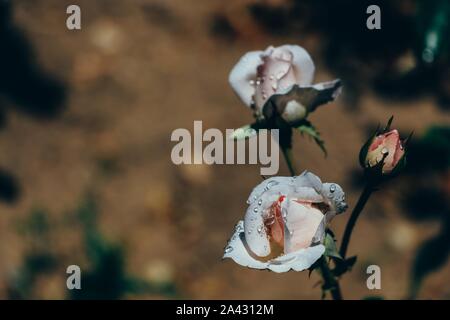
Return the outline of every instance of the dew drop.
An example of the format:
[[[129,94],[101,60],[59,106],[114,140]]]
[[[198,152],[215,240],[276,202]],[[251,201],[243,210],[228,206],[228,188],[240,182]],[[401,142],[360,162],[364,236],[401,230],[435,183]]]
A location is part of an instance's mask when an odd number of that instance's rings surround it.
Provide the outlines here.
[[[256,214],[258,212],[258,208],[255,207],[253,210]]]
[[[278,185],[278,182],[274,181],[269,181],[266,187],[267,190],[276,185]]]
[[[261,205],[262,204],[262,200],[261,198],[258,202],[258,205]]]
[[[226,254],[232,252],[233,250],[234,249],[230,246],[226,247],[224,251]]]
[[[331,184],[330,187],[330,192],[333,192],[331,193],[335,192],[336,188],[337,187],[333,184]]]

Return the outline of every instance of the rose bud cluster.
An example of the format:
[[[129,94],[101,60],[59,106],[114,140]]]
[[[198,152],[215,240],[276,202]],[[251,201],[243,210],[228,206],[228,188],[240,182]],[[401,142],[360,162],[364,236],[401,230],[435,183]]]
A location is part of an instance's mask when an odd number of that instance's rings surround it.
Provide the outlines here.
[[[249,206],[243,220],[238,222],[234,232],[225,249],[223,258],[230,258],[242,266],[258,269],[268,269],[277,273],[291,270],[300,271],[307,269],[317,261],[325,252],[324,242],[327,225],[335,215],[344,212],[347,208],[344,192],[338,184],[332,183],[322,183],[318,177],[311,173],[305,171],[298,177],[275,177],[265,180],[252,191],[247,202]]]

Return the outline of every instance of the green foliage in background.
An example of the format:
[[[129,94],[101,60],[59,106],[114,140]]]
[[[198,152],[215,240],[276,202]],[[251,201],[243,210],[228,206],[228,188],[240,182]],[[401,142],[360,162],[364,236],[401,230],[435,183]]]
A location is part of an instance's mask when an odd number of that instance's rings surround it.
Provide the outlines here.
[[[88,194],[73,213],[76,224],[80,225],[83,235],[83,242],[84,254],[87,261],[87,265],[80,264],[81,272],[81,289],[67,290],[65,281],[62,285],[67,292],[67,298],[79,300],[100,299],[121,299],[129,295],[143,295],[154,294],[172,298],[178,297],[178,290],[173,282],[151,283],[129,274],[126,269],[127,261],[122,245],[108,241],[101,233],[98,228],[98,209],[94,197]],[[53,246],[52,233],[56,231],[62,232],[60,221],[52,221],[47,211],[39,209],[31,212],[27,218],[18,223],[18,230],[24,241],[26,249],[23,261],[17,272],[11,278],[8,284],[8,298],[13,299],[34,299],[39,297],[39,287],[37,279],[42,276],[47,276],[60,272],[65,278],[69,276],[65,272],[67,266],[77,262],[68,260],[57,253]],[[69,227],[73,228],[75,224],[71,222]]]
[[[409,293],[409,298],[416,298],[425,279],[429,274],[438,270],[444,266],[448,259],[450,254],[450,206],[448,196],[445,191],[433,193],[433,200],[440,204],[436,206],[416,206],[416,210],[430,210],[430,212],[419,212],[421,216],[439,217],[441,221],[441,228],[438,234],[427,240],[419,246],[412,268]],[[419,159],[432,155],[432,159],[429,164],[421,169],[427,171],[426,178],[431,181],[430,171],[434,171],[441,178],[445,176],[450,168],[450,127],[444,126],[434,126],[429,128],[418,142],[416,153]]]

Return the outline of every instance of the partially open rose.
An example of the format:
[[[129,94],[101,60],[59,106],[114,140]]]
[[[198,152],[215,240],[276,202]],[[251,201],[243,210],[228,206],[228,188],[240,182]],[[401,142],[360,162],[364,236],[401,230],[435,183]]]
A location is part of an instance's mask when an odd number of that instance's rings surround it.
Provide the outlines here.
[[[366,165],[370,167],[374,166],[384,159],[384,162],[382,170],[383,173],[390,173],[394,169],[405,154],[405,151],[400,138],[398,131],[394,129],[386,133],[375,136],[372,141],[368,149],[366,157]]]
[[[229,82],[236,93],[246,105],[253,108],[257,119],[269,118],[278,115],[289,123],[293,124],[305,118],[309,112],[314,111],[318,106],[333,100],[340,94],[341,82],[339,80],[311,85],[313,80],[315,67],[311,57],[302,47],[295,45],[285,45],[275,48],[271,46],[264,51],[252,51],[244,55],[232,70],[229,76]]]
[[[223,258],[230,258],[240,265],[257,269],[267,269],[277,272],[286,272],[290,270],[301,271],[307,269],[324,254],[326,248],[323,244],[326,226],[335,215],[343,212],[347,209],[344,193],[340,186],[334,183],[322,183],[318,177],[311,173],[306,171],[297,177],[275,177],[265,180],[253,190],[247,202],[249,206],[243,220],[239,221],[231,238],[226,246]]]

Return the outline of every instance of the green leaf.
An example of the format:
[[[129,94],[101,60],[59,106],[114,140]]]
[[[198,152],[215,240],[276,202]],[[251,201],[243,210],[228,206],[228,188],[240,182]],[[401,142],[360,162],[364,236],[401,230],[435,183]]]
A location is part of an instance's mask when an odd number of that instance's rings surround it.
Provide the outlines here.
[[[443,228],[442,232],[436,236],[424,242],[418,250],[416,256],[413,266],[411,283],[410,284],[410,297],[414,299],[417,295],[423,281],[426,276],[444,266],[450,254],[450,228]]]
[[[378,126],[374,132],[370,137],[365,143],[360,150],[359,155],[359,160],[360,164],[363,169],[366,168],[366,159],[369,148],[375,138],[380,132],[380,125],[378,125]]]
[[[419,57],[424,63],[433,64],[440,57],[446,58],[445,56],[448,52],[449,48],[447,39],[449,35],[449,24],[450,6],[448,0],[431,0],[427,1],[418,1],[417,15],[415,20],[417,25],[418,36],[421,43],[420,50],[418,50]]]
[[[328,257],[334,257],[332,258],[342,259],[338,251],[335,240],[331,234],[327,233],[324,240],[325,250],[325,251],[324,255]]]
[[[363,300],[384,300],[384,297],[382,296],[367,296],[362,299]]]
[[[353,266],[356,262],[357,258],[357,256],[353,256],[344,260],[334,260],[336,267],[332,270],[333,274],[337,277],[351,270]]]
[[[327,151],[325,147],[325,143],[320,136],[320,134],[316,128],[308,121],[304,120],[302,124],[295,128],[303,135],[304,134],[305,134],[309,135],[316,143],[320,148],[323,152],[326,157],[327,155]]]

